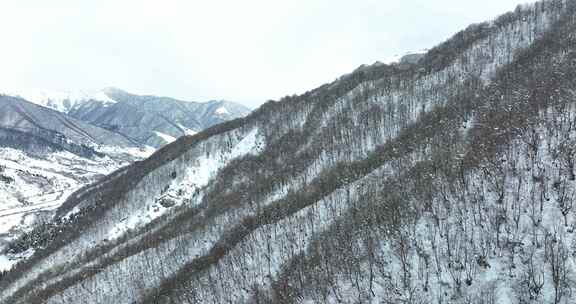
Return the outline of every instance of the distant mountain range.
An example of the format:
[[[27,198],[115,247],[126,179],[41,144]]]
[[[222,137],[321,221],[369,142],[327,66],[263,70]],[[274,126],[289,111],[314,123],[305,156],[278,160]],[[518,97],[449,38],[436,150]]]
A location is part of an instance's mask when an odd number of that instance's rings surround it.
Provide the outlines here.
[[[251,111],[247,108],[238,104],[226,101],[211,101],[203,103],[182,101],[174,98],[132,94],[115,88],[108,88],[101,93],[114,102],[93,99],[78,103],[69,111],[70,116],[113,131],[122,134],[143,144],[158,148],[183,135],[194,134],[206,128],[228,120],[245,116]]]
[[[95,152],[94,147],[99,146],[111,146],[123,148],[141,146],[138,142],[119,133],[107,130],[89,123],[78,120],[68,115],[27,101],[18,97],[0,96],[0,138],[2,138],[1,146],[8,146],[16,148],[26,147],[28,151],[34,147],[44,150],[65,150],[84,156]]]
[[[2,93],[9,96],[19,97],[28,101],[60,112],[67,113],[77,104],[90,100],[95,100],[107,103],[114,103],[115,101],[110,99],[105,93],[105,88],[104,90],[90,91],[55,91],[33,90],[4,90]]]
[[[144,159],[157,149],[183,135],[191,135],[215,124],[246,115],[250,110],[243,106],[228,101],[212,101],[204,103],[188,102],[165,97],[135,95],[115,88],[108,88],[97,92],[65,93],[45,93],[25,92],[0,95],[0,245],[28,229],[31,224],[39,221],[60,205],[69,195],[83,186],[95,182],[102,177],[135,161]]]
[[[148,95],[137,95],[115,88],[106,88],[100,91],[86,92],[54,92],[50,93],[29,91],[13,92],[6,94],[20,97],[34,103],[69,115],[74,118],[108,130],[126,137],[140,144],[158,148],[174,140],[180,136],[194,134],[210,126],[247,115],[251,111],[247,107],[229,101],[215,100],[201,103],[178,100],[173,98]]]

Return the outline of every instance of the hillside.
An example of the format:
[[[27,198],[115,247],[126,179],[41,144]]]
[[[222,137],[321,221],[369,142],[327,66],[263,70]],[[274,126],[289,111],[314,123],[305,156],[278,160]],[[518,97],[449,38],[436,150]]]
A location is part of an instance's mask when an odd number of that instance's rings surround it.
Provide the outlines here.
[[[72,194],[51,220],[11,244],[10,252],[32,254],[0,278],[0,303],[248,303],[573,303],[571,290],[576,286],[574,228],[576,120],[576,0],[550,0],[523,6],[492,21],[471,26],[426,53],[423,57],[390,65],[382,64],[367,66],[302,95],[269,102],[247,116],[215,126],[191,136],[183,136],[150,156]]]
[[[2,130],[3,143],[17,141],[24,135],[13,135],[14,132],[24,133],[28,136],[37,138],[28,140],[25,142],[33,142],[42,140],[58,146],[65,147],[70,150],[82,150],[84,145],[87,151],[90,146],[138,147],[138,144],[132,140],[124,136],[72,118],[63,113],[34,104],[20,98],[0,95],[0,127]],[[32,145],[25,143],[20,143],[23,145]]]
[[[13,91],[5,90],[5,96],[14,96],[35,104],[66,114],[75,119],[119,134],[143,145],[159,148],[181,136],[194,134],[211,126],[236,118],[246,116],[251,110],[244,106],[233,102],[221,100],[215,100],[204,102],[183,101],[168,97],[162,97],[150,95],[140,95],[132,94],[114,87],[109,87],[104,89],[93,91],[47,92],[39,90],[17,90]]]
[[[155,149],[147,145],[142,144],[136,139],[121,133],[98,120],[94,123],[72,117],[69,113],[74,110],[77,115],[89,104],[96,111],[104,109],[102,114],[110,121],[119,120],[121,124],[129,124],[154,138],[154,145],[160,147],[185,134],[195,133],[179,123],[176,127],[176,133],[167,131],[170,135],[153,130],[162,130],[163,124],[173,126],[178,119],[196,122],[196,117],[204,117],[228,120],[235,116],[230,113],[215,114],[212,108],[236,110],[237,104],[218,102],[207,104],[198,104],[199,109],[193,108],[171,121],[166,118],[169,113],[178,112],[182,105],[166,103],[151,115],[146,114],[150,106],[136,103],[140,100],[138,96],[132,100],[129,94],[116,89],[109,89],[97,94],[57,94],[53,93],[19,94],[32,98],[32,101],[0,94],[0,252],[4,251],[7,242],[17,237],[34,225],[50,218],[54,209],[58,208],[69,195],[83,186],[94,182],[117,169],[150,155]],[[116,103],[126,106],[122,115],[118,116],[115,106],[112,114],[105,109]],[[138,122],[140,113],[149,117],[164,117],[159,124],[154,118]],[[10,265],[19,260],[19,255],[8,255],[9,262],[3,265]],[[150,99],[150,105],[164,104]],[[194,127],[200,130],[205,126],[195,123]],[[118,99],[113,101],[106,93]],[[105,127],[96,125],[98,121]],[[149,138],[142,141],[150,143]],[[139,122],[147,127],[138,126]],[[5,268],[0,265],[0,271]],[[120,92],[127,96],[120,96]]]
[[[4,251],[7,243],[28,230],[34,225],[50,219],[51,212],[60,206],[70,194],[84,185],[92,183],[121,167],[150,155],[150,149],[146,149],[124,136],[72,118],[63,113],[31,103],[20,98],[0,96],[0,252]],[[0,270],[4,270],[6,266],[16,262],[21,257],[12,255],[10,263],[0,263]]]
[[[107,88],[104,92],[107,97],[115,101],[114,103],[109,103],[98,100],[90,100],[78,104],[69,111],[70,116],[113,131],[134,139],[143,144],[158,148],[173,141],[180,136],[191,135],[216,124],[247,115],[251,111],[247,108],[235,103],[224,101],[213,101],[202,103],[183,101],[171,98],[146,95],[136,95],[114,88]]]

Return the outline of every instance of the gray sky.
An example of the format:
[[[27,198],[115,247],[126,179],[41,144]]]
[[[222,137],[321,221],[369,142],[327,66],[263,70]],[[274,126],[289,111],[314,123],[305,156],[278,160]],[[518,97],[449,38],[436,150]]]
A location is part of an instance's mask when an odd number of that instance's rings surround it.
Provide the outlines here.
[[[431,47],[472,23],[488,20],[516,7],[523,0],[357,0],[287,0],[283,1],[265,0],[95,0],[21,0],[15,1],[1,0],[0,35],[2,40],[0,55],[0,84],[3,90],[36,89],[49,90],[88,90],[114,86],[139,94],[153,94],[198,101],[224,99],[241,102],[253,107],[269,99],[277,99],[285,95],[305,92],[351,71],[361,64],[384,60],[397,54]]]

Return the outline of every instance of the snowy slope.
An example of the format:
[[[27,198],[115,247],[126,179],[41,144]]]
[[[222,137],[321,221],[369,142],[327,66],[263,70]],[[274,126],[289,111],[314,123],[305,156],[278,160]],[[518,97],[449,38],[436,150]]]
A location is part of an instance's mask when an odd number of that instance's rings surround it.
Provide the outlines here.
[[[78,119],[119,133],[134,139],[143,144],[158,148],[173,141],[172,139],[200,131],[217,124],[247,115],[251,111],[243,106],[232,102],[224,101],[194,102],[159,96],[134,94],[115,88],[107,88],[104,93],[118,103],[112,104],[104,104],[98,101],[90,101],[77,105],[68,114]]]
[[[54,92],[37,90],[8,90],[0,91],[3,95],[18,97],[41,106],[67,114],[71,117],[81,121],[119,134],[136,141],[141,144],[158,148],[181,136],[195,133],[217,124],[247,115],[251,110],[237,103],[220,100],[205,102],[182,101],[173,98],[147,95],[137,95],[112,87],[99,90]]]
[[[16,149],[0,147],[0,253],[8,242],[17,238],[24,232],[29,231],[37,224],[49,219],[52,213],[56,209],[74,192],[84,186],[94,182],[116,170],[134,161],[149,156],[154,150],[141,151],[141,150],[102,147],[99,152],[106,153],[105,157],[84,158],[65,151],[43,154],[30,154]],[[16,254],[0,255],[0,271],[3,270],[1,261],[4,260],[4,271],[21,258],[29,256],[30,252],[24,254],[20,253]]]
[[[1,93],[3,94],[13,96],[17,96],[39,105],[53,109],[61,112],[68,113],[73,108],[83,102],[91,100],[101,102],[104,107],[117,102],[109,97],[108,96],[105,90],[79,91],[46,91],[34,89],[24,89],[20,90],[8,90]]]
[[[93,159],[83,158],[65,151],[53,153],[41,156],[28,154],[22,151],[9,148],[0,148],[0,161],[1,175],[7,178],[7,182],[0,183],[0,235],[7,233],[22,216],[29,211],[40,209],[45,210],[56,208],[73,192],[82,186],[94,181],[129,163],[126,161],[116,160],[107,156]],[[17,216],[6,216],[11,213]]]
[[[576,275],[574,248],[575,206],[575,144],[576,40],[576,2],[551,0],[520,8],[491,22],[474,25],[431,50],[413,64],[370,65],[305,94],[267,103],[249,116],[210,128],[191,137],[181,137],[145,160],[120,171],[72,196],[59,210],[54,235],[38,231],[25,236],[46,241],[25,264],[16,265],[0,283],[0,303],[98,303],[464,303],[468,304],[493,303],[573,303]]]
[[[125,218],[111,229],[108,238],[113,239],[118,238],[128,231],[140,228],[165,214],[170,208],[184,204],[194,205],[200,203],[201,198],[193,194],[205,187],[221,168],[234,159],[247,155],[257,155],[262,151],[264,144],[258,136],[258,131],[256,128],[251,131],[228,151],[224,153],[207,153],[198,157],[193,165],[188,167],[183,176],[173,182],[159,195],[147,201],[141,202],[138,209]],[[194,197],[193,202],[185,197]]]
[[[176,140],[176,138],[167,134],[161,132],[155,131],[154,132],[155,134],[163,140],[164,140],[165,143],[168,144]]]

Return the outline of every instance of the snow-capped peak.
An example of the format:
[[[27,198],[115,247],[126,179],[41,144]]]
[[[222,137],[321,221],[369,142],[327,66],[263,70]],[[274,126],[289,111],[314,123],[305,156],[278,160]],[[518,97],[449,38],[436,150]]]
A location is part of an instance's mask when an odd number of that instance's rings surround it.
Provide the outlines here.
[[[30,102],[62,112],[67,113],[76,105],[82,102],[90,100],[100,101],[106,104],[116,103],[116,101],[110,98],[104,90],[93,90],[71,91],[46,91],[33,89],[31,90],[20,90],[4,91],[3,94],[20,97]]]
[[[231,113],[224,107],[222,106],[218,108],[215,111],[216,114],[223,115],[227,115]]]

